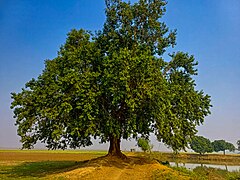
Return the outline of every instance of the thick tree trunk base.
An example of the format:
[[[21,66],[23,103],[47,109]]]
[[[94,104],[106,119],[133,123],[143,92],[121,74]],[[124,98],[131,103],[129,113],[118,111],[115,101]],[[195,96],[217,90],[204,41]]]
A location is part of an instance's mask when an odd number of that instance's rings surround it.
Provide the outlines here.
[[[109,153],[105,156],[108,157],[114,157],[125,160],[127,159],[127,156],[121,152],[122,153],[114,154]]]
[[[116,157],[122,159],[127,159],[127,156],[122,153],[120,149],[120,139],[115,137],[110,137],[110,145],[109,150],[107,156],[110,157]]]

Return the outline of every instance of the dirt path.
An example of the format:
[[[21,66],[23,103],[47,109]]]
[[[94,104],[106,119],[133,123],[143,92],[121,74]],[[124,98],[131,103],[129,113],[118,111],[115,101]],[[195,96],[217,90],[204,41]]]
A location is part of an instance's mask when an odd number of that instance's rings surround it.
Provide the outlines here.
[[[143,158],[139,157],[131,157],[126,161],[121,160],[114,158],[108,158],[100,158],[93,160],[89,161],[86,165],[67,172],[62,173],[49,176],[48,179],[70,179],[93,180],[138,180],[159,179],[165,179],[163,174],[167,174],[177,178],[178,179],[188,179],[178,174],[173,170],[154,161],[150,162]],[[160,178],[159,177],[160,174]]]
[[[114,175],[113,176],[113,180],[118,180],[123,179],[121,177],[125,172],[126,174],[126,169],[127,169],[125,166],[124,168],[120,170]],[[128,167],[129,167],[129,166],[128,165]]]

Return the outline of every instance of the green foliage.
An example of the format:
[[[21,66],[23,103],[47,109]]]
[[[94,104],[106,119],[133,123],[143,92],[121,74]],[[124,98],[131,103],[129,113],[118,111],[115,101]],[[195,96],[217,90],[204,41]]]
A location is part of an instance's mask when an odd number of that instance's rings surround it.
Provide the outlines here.
[[[236,148],[235,147],[232,143],[227,142],[227,149],[232,152],[234,152]]]
[[[213,152],[213,147],[210,140],[202,136],[195,136],[194,138],[193,136],[191,143],[190,141],[190,145],[191,149],[198,153],[203,154],[208,153],[206,152],[210,153]]]
[[[240,150],[240,140],[238,140],[237,143],[238,148],[237,148],[239,152]]]
[[[212,142],[213,147],[215,152],[223,151],[224,155],[225,154],[225,150],[228,150],[233,152],[234,150],[235,152],[235,146],[231,143],[227,142],[224,140],[214,140],[216,141]]]
[[[12,106],[16,120],[19,135],[24,148],[30,148],[38,141],[46,143],[48,148],[53,149],[70,147],[74,148],[92,145],[91,138],[100,138],[102,142],[110,141],[110,136],[119,139],[137,138],[138,135],[147,136],[151,133],[155,133],[158,139],[166,144],[176,151],[185,148],[193,135],[197,134],[196,126],[202,124],[205,118],[210,112],[210,97],[202,92],[195,90],[195,83],[193,76],[197,74],[196,63],[194,57],[182,52],[172,53],[170,62],[163,59],[163,55],[167,48],[175,45],[176,31],[170,31],[164,22],[159,21],[165,12],[166,0],[141,0],[135,4],[126,3],[120,0],[106,0],[106,21],[102,30],[94,35],[84,30],[72,30],[68,35],[66,42],[60,49],[56,58],[45,61],[45,69],[37,79],[32,79],[20,93],[12,93]]]
[[[148,139],[143,138],[139,138],[137,142],[138,148],[139,146],[142,150],[142,151],[146,152],[147,150],[148,152],[151,151],[152,147],[152,145],[150,145],[150,143]]]

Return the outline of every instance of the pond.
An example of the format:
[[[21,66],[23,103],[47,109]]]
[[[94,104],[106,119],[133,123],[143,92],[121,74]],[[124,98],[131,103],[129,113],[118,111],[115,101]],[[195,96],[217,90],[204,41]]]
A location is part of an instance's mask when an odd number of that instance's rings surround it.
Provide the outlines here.
[[[238,165],[223,165],[211,164],[191,163],[182,163],[170,162],[170,166],[174,167],[175,166],[180,167],[184,167],[188,169],[193,170],[195,168],[200,166],[201,167],[207,167],[221,169],[226,170],[230,172],[235,171],[240,171],[240,166]]]

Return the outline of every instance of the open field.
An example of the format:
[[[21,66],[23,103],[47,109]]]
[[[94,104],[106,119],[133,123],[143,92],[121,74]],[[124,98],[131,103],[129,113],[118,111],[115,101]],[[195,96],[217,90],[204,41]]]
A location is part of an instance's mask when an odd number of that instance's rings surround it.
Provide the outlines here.
[[[28,162],[42,161],[82,161],[91,159],[99,157],[104,155],[108,152],[104,151],[70,151],[54,150],[56,151],[46,150],[0,150],[0,162],[3,161],[30,161]]]
[[[212,169],[199,169],[195,172],[193,172],[183,168],[173,168],[163,165],[158,162],[164,161],[171,154],[157,153],[153,153],[158,159],[154,161],[152,155],[141,153],[132,153],[128,152],[124,153],[128,156],[128,160],[120,160],[116,158],[104,157],[107,152],[103,151],[63,151],[29,150],[0,150],[0,179],[75,179],[105,179],[116,179],[132,180],[137,179],[215,179],[226,179],[226,171],[215,171]],[[238,172],[232,177],[240,177]]]
[[[109,158],[103,157],[107,153],[103,151],[38,151],[26,150],[22,151],[14,150],[2,150],[0,153],[0,179],[154,179],[154,173],[162,174],[160,175],[168,174],[168,176],[178,177],[184,179],[190,179],[183,173],[179,172],[155,162],[153,162],[143,157],[137,156],[129,156],[128,160],[125,161],[114,158]],[[160,173],[162,171],[165,173]]]

